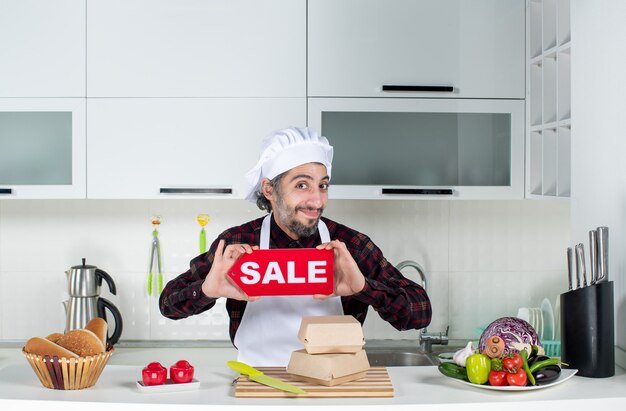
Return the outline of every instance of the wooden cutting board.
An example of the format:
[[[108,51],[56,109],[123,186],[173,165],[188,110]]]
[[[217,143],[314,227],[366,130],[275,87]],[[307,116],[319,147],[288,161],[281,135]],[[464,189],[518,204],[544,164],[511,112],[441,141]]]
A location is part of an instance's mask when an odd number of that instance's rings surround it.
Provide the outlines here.
[[[308,383],[298,380],[296,376],[287,373],[284,367],[257,367],[267,375],[276,378],[305,390],[307,394],[295,394],[279,390],[249,380],[244,376],[240,376],[235,385],[235,397],[262,398],[284,398],[288,397],[309,398],[342,397],[348,398],[371,397],[394,397],[394,391],[392,383],[385,367],[371,367],[364,378],[335,386],[326,386]]]

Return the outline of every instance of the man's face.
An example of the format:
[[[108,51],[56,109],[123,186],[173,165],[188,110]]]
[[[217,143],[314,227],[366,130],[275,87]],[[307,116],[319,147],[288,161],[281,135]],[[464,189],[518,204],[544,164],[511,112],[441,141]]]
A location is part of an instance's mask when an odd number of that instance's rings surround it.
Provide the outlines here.
[[[328,195],[329,178],[324,165],[317,163],[308,163],[294,168],[285,173],[280,183],[280,188],[272,190],[270,196],[266,195],[272,205],[276,220],[280,227],[293,239],[311,236],[316,232],[319,219],[327,203]]]

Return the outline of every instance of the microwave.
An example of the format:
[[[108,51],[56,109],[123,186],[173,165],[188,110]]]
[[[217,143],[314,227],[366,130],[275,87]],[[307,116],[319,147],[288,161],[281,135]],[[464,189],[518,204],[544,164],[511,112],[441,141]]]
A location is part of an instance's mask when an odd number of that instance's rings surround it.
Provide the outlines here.
[[[493,99],[337,98],[308,98],[308,124],[330,140],[334,153],[330,197],[342,199],[524,199],[524,126],[525,104],[523,99]]]

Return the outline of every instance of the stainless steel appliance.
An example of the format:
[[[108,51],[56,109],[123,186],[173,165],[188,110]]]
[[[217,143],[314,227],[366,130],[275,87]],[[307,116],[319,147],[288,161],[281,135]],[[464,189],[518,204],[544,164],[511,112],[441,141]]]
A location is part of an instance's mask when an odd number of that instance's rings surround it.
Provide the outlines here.
[[[87,265],[83,257],[82,265],[74,266],[69,270],[65,272],[68,279],[68,285],[69,299],[63,302],[66,312],[66,332],[73,329],[83,328],[91,320],[96,317],[101,317],[110,324],[107,319],[105,310],[109,310],[113,317],[115,325],[112,333],[107,336],[107,343],[111,345],[116,344],[122,334],[123,323],[120,311],[109,301],[99,296],[103,279],[107,284],[111,293],[116,295],[116,287],[114,282],[109,274],[93,265]]]

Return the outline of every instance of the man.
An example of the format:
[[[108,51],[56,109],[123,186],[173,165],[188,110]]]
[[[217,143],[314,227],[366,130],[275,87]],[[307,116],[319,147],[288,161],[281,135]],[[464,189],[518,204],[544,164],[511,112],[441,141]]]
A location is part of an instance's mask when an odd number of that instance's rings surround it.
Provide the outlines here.
[[[365,235],[322,216],[328,197],[333,151],[326,138],[307,128],[290,128],[275,132],[264,139],[259,163],[246,175],[250,188],[246,199],[256,202],[258,207],[270,213],[266,216],[227,230],[218,237],[207,252],[193,259],[190,264],[190,269],[167,284],[159,299],[161,314],[172,319],[178,319],[201,313],[214,306],[217,298],[227,297],[226,307],[230,318],[230,337],[238,352],[238,360],[257,366],[283,366],[287,364],[292,351],[303,348],[297,337],[301,317],[313,315],[352,315],[363,324],[369,306],[373,307],[381,317],[399,330],[425,328],[431,321],[431,307],[429,299],[423,287],[407,279],[385,259],[380,249]],[[257,297],[249,297],[229,278],[228,271],[241,255],[258,248],[290,248],[294,247],[327,249],[334,250],[334,291],[333,295]]]

